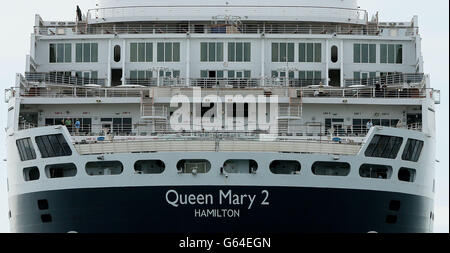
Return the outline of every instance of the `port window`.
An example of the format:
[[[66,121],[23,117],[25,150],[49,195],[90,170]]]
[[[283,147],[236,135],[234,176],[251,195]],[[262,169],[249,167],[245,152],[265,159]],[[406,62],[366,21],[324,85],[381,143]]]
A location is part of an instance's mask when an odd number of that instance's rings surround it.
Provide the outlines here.
[[[98,62],[98,43],[77,43],[75,47],[76,51],[76,62]]]
[[[379,135],[375,135],[367,148],[365,152],[365,156],[370,157],[384,158],[391,159],[396,159],[401,146],[403,142],[403,138],[399,137],[391,136]],[[377,122],[378,124],[374,123],[374,125],[380,125],[381,122]]]
[[[398,175],[398,179],[401,181],[407,182],[411,182],[411,183],[415,182],[416,176],[416,171],[415,169],[407,168],[400,168]]]
[[[23,170],[24,179],[26,182],[39,180],[40,176],[40,173],[38,167],[28,167]]]
[[[322,44],[320,43],[299,43],[299,62],[321,62],[322,60]]]
[[[47,177],[51,179],[60,178],[75,177],[77,174],[77,169],[74,163],[68,163],[66,164],[61,164],[47,165],[45,168],[45,172]]]
[[[72,44],[68,43],[64,44],[60,43],[56,44],[50,44],[49,47],[49,62],[52,63],[70,63],[72,60]]]
[[[179,173],[184,174],[203,174],[208,173],[211,169],[211,164],[209,161],[200,159],[198,160],[180,160],[177,164],[177,169]]]
[[[336,46],[332,46],[331,51],[331,59],[332,63],[336,63],[338,60],[338,47]]]
[[[391,166],[383,165],[367,164],[363,164],[360,168],[360,176],[364,178],[385,179],[390,179],[392,174],[392,168]]]
[[[231,174],[255,174],[258,168],[258,165],[256,161],[252,160],[247,160],[241,159],[243,160],[236,159],[238,160],[228,160],[224,163],[223,168],[224,171]]]
[[[407,161],[418,162],[419,159],[424,145],[424,142],[419,140],[412,139],[408,139],[407,143],[404,150],[402,157],[403,160]]]
[[[44,199],[40,199],[42,200],[38,200],[38,206],[39,210],[47,210],[49,209],[49,205],[48,200]]]
[[[153,60],[153,43],[130,43],[130,61],[133,62],[152,62]]]
[[[376,44],[354,44],[354,63],[376,63]]]
[[[89,176],[118,175],[122,174],[123,170],[123,165],[121,162],[117,161],[103,161],[101,162],[90,162],[86,164],[86,172]]]
[[[23,138],[25,139],[20,139],[16,141],[16,145],[18,149],[21,161],[27,161],[36,159],[36,155],[35,150],[31,141],[31,138]]]
[[[41,153],[43,159],[44,158],[58,157],[67,156],[71,156],[72,152],[70,147],[62,134],[55,134],[57,135],[52,135],[40,136],[36,137],[36,143]]]
[[[137,161],[134,166],[134,167],[136,174],[161,174],[164,172],[166,167],[163,161],[159,160],[140,160],[142,161]]]
[[[290,175],[296,175],[300,174],[301,168],[301,164],[297,161],[275,160],[277,161],[273,161],[270,165],[270,170],[273,174]]]
[[[332,162],[315,162],[312,167],[312,171],[314,175],[325,176],[342,176],[344,177],[349,175],[350,173],[350,164],[346,163]]]
[[[118,45],[117,44],[114,48],[114,61],[116,62],[120,62],[121,58],[121,47]]]

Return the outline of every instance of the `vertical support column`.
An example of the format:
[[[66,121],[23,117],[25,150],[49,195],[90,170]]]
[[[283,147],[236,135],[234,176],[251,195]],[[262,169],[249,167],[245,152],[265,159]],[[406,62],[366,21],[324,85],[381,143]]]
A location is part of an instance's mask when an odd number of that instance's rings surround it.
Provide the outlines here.
[[[107,75],[107,81],[106,85],[107,87],[111,87],[112,78],[111,75],[111,67],[112,55],[111,57],[112,51],[112,42],[110,39],[108,42],[108,54]]]
[[[261,86],[265,86],[265,34],[262,34],[261,39]]]
[[[190,86],[190,60],[191,62],[190,57],[191,47],[190,34],[187,35],[186,46],[186,77],[185,84],[186,86]]]
[[[329,50],[330,52],[329,47],[329,41],[327,38],[325,45],[326,43],[325,47],[326,57],[325,61],[326,65],[325,78],[325,85],[328,86],[329,86],[329,61],[330,59]]]
[[[340,65],[340,79],[341,87],[345,87],[344,78],[344,42],[345,41],[341,40],[340,45],[340,51],[339,55]]]
[[[127,53],[126,46],[126,41],[124,38],[122,48],[122,65],[122,85],[124,85],[126,84],[125,80],[126,74],[126,58],[127,60],[126,51]]]

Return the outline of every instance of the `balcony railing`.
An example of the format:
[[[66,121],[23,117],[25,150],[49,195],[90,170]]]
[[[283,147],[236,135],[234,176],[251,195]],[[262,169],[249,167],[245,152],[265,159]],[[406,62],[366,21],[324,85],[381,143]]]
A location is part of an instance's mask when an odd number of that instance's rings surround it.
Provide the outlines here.
[[[106,83],[106,79],[83,78],[71,76],[55,73],[46,73],[27,72],[25,75],[25,80],[31,83],[55,84],[77,85],[79,86],[84,85],[97,85],[104,86]]]
[[[377,77],[364,79],[345,79],[345,87],[364,85],[362,86],[376,86],[377,84],[381,86],[386,85],[404,85],[402,84],[413,85],[421,84],[425,81],[424,77],[426,76],[422,73],[409,73],[403,74],[397,74],[389,75],[381,77]]]

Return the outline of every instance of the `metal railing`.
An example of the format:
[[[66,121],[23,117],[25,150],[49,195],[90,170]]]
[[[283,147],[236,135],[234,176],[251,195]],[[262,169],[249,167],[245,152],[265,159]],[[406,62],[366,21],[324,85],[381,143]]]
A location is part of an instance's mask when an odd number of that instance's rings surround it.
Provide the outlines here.
[[[376,86],[377,84],[381,86],[386,85],[398,85],[402,84],[413,85],[422,84],[425,80],[425,75],[422,73],[400,73],[402,74],[385,75],[387,76],[369,78],[365,79],[345,79],[345,86],[347,87],[359,85],[368,86]]]
[[[25,72],[25,79],[27,82],[34,83],[58,84],[77,85],[81,86],[82,85],[97,85],[104,86],[106,83],[106,79],[81,78],[79,77],[70,76],[62,74],[54,73],[45,73],[29,72]]]

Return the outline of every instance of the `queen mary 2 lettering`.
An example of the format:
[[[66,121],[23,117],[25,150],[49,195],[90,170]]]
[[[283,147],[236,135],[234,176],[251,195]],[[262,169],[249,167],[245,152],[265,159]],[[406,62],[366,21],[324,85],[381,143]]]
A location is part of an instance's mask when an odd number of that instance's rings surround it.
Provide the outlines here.
[[[271,204],[268,201],[269,197],[269,193],[267,190],[263,190],[260,195],[263,195],[261,203],[256,203],[257,199],[257,195],[253,194],[234,194],[232,190],[220,190],[216,195],[212,194],[181,194],[174,190],[169,190],[166,194],[165,199],[168,204],[176,208],[187,206],[191,206],[195,208],[194,213],[194,217],[212,217],[216,218],[231,217],[235,217],[239,218],[241,213],[240,209],[244,208],[250,210],[253,208],[258,208],[257,205],[266,206]],[[232,207],[235,209],[208,209],[208,207],[218,206],[214,204],[216,203],[221,207],[225,207],[227,208]]]
[[[64,233],[68,231],[83,233],[252,233],[366,233],[373,230],[382,233],[424,233],[434,231],[435,155],[436,148],[435,113],[440,100],[440,91],[433,89],[430,76],[425,73],[418,19],[381,21],[382,15],[371,15],[352,0],[100,0],[94,9],[72,8],[77,11],[76,20],[45,20],[36,14],[25,73],[18,74],[5,95],[8,111],[6,139],[10,232],[27,233]]]

